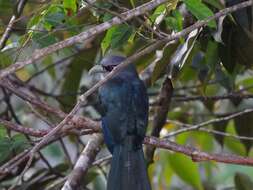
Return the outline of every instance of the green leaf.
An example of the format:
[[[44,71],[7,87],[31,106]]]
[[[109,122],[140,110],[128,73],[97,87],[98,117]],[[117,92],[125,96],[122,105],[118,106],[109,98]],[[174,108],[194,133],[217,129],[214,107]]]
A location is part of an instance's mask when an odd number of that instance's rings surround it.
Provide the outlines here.
[[[7,137],[4,137],[0,138],[0,162],[2,162],[8,158],[14,153],[23,151],[24,149],[28,147],[28,144],[26,138],[25,139],[24,135],[18,134],[16,135],[14,135],[11,139]]]
[[[182,154],[178,153],[173,153],[175,154],[171,154],[169,157],[170,164],[175,173],[184,181],[192,186],[194,189],[199,190],[203,190],[203,187],[201,183],[201,180],[198,168],[198,165],[195,163],[188,157]]]
[[[214,123],[213,126],[215,130],[223,133],[226,131],[226,128],[228,124],[228,121],[221,121],[223,122]],[[214,134],[215,139],[221,144],[222,147],[224,143],[224,136],[216,134]]]
[[[75,57],[71,62],[68,69],[67,69],[64,77],[64,81],[63,85],[61,89],[61,93],[65,96],[60,97],[59,99],[63,104],[62,108],[66,111],[70,111],[70,110],[75,104],[77,96],[79,92],[80,81],[81,81],[83,71],[85,69],[89,70],[93,64],[97,52],[97,48],[95,45],[94,48],[89,49],[85,50]]]
[[[252,190],[253,186],[253,182],[248,175],[247,175],[243,173],[239,173],[239,172],[235,174],[234,179],[236,190]]]
[[[244,145],[238,140],[229,138],[230,137],[225,137],[224,140],[224,145],[228,148],[234,153],[244,156],[246,155],[246,150]],[[229,122],[229,123],[226,129],[226,133],[234,135],[239,135],[236,132],[234,125],[234,122]]]
[[[209,40],[208,43],[205,55],[205,61],[206,63],[213,72],[216,66],[217,63],[218,65],[218,43],[215,42],[211,40]]]
[[[54,143],[49,145],[48,146],[43,149],[42,148],[42,153],[58,159],[58,160],[62,159],[64,154],[58,143]]]
[[[191,53],[194,48],[199,32],[198,30],[193,30],[188,36],[184,43],[178,46],[176,51],[173,54],[171,58],[170,63],[168,66],[168,72],[170,77],[172,78],[176,78],[182,69],[189,58],[191,58]]]
[[[63,7],[60,6],[56,4],[54,4],[50,6],[45,13],[42,20],[43,23],[45,28],[50,31],[51,30],[56,27],[62,24],[65,19],[65,13]]]
[[[201,0],[183,0],[186,5],[187,9],[199,20],[203,20],[211,16],[213,16],[213,12],[203,3],[202,4]],[[216,22],[213,20],[208,23],[208,26],[212,28],[216,28]]]
[[[30,146],[29,145],[29,144],[25,136],[21,134],[17,134],[13,136],[12,139],[13,140],[12,149],[16,151],[16,152],[20,152]]]
[[[192,137],[194,142],[195,141],[197,145],[201,150],[205,151],[210,152],[212,151],[214,147],[213,144],[214,146],[213,136],[211,134],[204,132],[192,132],[191,135],[191,139]]]
[[[129,38],[133,32],[133,27],[129,26],[125,24],[122,24],[118,26],[114,26],[109,29],[106,34],[101,44],[102,51],[103,55],[109,47],[113,48],[113,49],[122,47],[122,46],[126,45]]]
[[[0,69],[3,68],[4,68],[10,65],[11,63],[12,65],[12,60],[10,56],[3,52],[0,52]]]
[[[250,75],[250,77],[244,79],[240,81],[235,85],[237,85],[237,89],[244,88],[246,88],[248,92],[253,93],[253,88],[249,88],[247,87],[252,87],[253,85],[253,79]]]
[[[124,45],[127,41],[131,35],[133,31],[133,27],[131,26],[129,26],[125,24],[122,25],[118,26],[117,26],[113,33],[113,38],[111,40],[111,48],[117,48]]]
[[[6,137],[7,133],[7,132],[4,126],[0,124],[0,139],[4,137]]]
[[[114,31],[116,30],[116,26],[111,27],[109,30],[108,29],[105,36],[101,43],[102,54],[104,55],[106,51],[109,47],[110,46]]]
[[[41,20],[41,16],[40,15],[36,15],[32,17],[29,21],[27,25],[27,28],[31,29],[35,26],[39,24]],[[34,31],[30,31],[28,32],[32,32]]]
[[[44,64],[42,65],[48,66],[52,64],[53,63],[53,59],[52,56],[48,56],[44,58],[42,62]],[[56,75],[55,68],[56,67],[52,66],[47,70],[50,76],[54,79],[55,79]]]
[[[45,35],[42,33],[34,32],[32,35],[32,40],[38,44],[40,48],[43,48],[48,46],[57,42],[57,38],[55,36],[51,35]]]
[[[92,182],[99,174],[96,170],[90,170],[87,174],[85,178],[86,179],[82,181],[82,185],[85,186]]]
[[[204,63],[206,67],[205,66],[204,70],[199,69],[199,79],[204,82],[203,88],[204,93],[205,91],[205,90],[209,81],[210,81],[213,74],[215,70],[218,63],[219,63],[218,50],[218,44],[215,42],[211,40],[208,41],[208,42],[206,51],[203,62],[200,63]],[[203,71],[204,75],[202,78],[200,77]]]
[[[165,72],[170,61],[170,59],[172,55],[175,51],[179,44],[177,43],[170,45],[166,47],[162,50],[159,51],[160,54],[162,54],[160,58],[158,57],[157,56],[158,61],[156,63],[154,70],[152,74],[151,81],[152,85],[161,75],[161,74]]]
[[[77,10],[77,0],[64,0],[63,3],[64,8],[68,11],[70,11],[71,9],[72,13],[75,13]]]
[[[234,87],[234,81],[232,75],[231,75],[224,70],[221,69],[223,68],[218,67],[217,69],[216,67],[215,73],[215,77],[216,81],[218,81],[220,85],[227,89],[229,90],[227,91],[231,91]]]
[[[222,1],[216,0],[204,0],[205,3],[209,4],[218,9],[220,9],[224,8],[224,5],[220,2]]]
[[[156,170],[155,171],[154,175],[158,175],[159,184],[164,185],[162,186],[166,185],[168,187],[170,186],[173,174],[173,171],[169,162],[168,159],[170,153],[168,151],[160,149],[161,150],[157,150],[157,155],[158,159],[155,161],[154,166]]]
[[[242,115],[234,119],[236,128],[235,128],[237,133],[241,136],[249,136],[249,137],[253,136],[253,128],[251,127],[253,124],[253,113],[249,113]],[[252,145],[252,141],[248,140],[241,140],[241,141],[245,146],[247,150],[248,151],[249,151]]]
[[[0,138],[0,163],[7,159],[12,153],[12,141],[7,137],[3,137],[5,138]]]
[[[114,16],[113,15],[109,13],[105,13],[103,16],[103,22],[105,22],[113,18]]]
[[[136,4],[135,0],[130,0],[131,5],[134,9],[135,8],[135,4]]]
[[[168,27],[177,32],[181,31],[183,28],[183,17],[181,13],[177,10],[173,10],[172,12],[172,16],[167,17],[166,16],[165,21]]]
[[[165,4],[161,4],[163,5],[158,6],[155,10],[153,14],[150,16],[150,19],[153,23],[155,21],[157,17],[161,15],[165,10],[166,8]]]

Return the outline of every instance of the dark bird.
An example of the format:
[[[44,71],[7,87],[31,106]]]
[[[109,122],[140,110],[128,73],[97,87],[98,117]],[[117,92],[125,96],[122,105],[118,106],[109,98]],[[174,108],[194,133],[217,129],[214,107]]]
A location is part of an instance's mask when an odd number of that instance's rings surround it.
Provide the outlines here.
[[[102,128],[106,145],[112,154],[111,168],[109,174],[107,186],[107,190],[151,190],[150,183],[148,178],[142,145],[148,123],[148,97],[144,83],[139,79],[138,74],[133,64],[130,64],[117,73],[99,89],[99,97],[102,109]],[[126,59],[122,56],[110,55],[102,59],[101,64],[105,72],[110,72],[112,69]]]

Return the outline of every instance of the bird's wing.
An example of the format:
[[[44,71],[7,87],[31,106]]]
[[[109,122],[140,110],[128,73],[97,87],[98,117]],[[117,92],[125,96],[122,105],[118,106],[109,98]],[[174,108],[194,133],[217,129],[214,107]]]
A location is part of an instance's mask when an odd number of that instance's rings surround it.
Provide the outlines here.
[[[100,99],[104,112],[102,116],[103,116],[103,122],[105,126],[107,126],[108,130],[115,141],[118,142],[122,141],[123,139],[126,135],[128,127],[129,116],[129,112],[127,110],[129,109],[129,105],[131,105],[131,92],[129,83],[126,83],[119,78],[113,80],[111,80],[100,89],[99,94]]]
[[[145,137],[146,130],[148,123],[148,111],[149,107],[148,98],[145,85],[144,84],[139,78],[136,82],[133,83],[133,100],[132,102],[133,110],[135,110],[136,118],[136,123],[137,135],[143,138]]]

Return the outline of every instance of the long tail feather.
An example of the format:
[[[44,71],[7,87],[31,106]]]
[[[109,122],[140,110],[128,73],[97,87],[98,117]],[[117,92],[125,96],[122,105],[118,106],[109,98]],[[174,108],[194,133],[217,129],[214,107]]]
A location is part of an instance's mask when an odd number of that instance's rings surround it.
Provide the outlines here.
[[[113,152],[113,156],[111,164],[111,167],[108,180],[107,189],[108,190],[151,190],[151,189],[147,173],[143,150],[141,147],[137,148],[135,148],[129,144],[125,144],[124,142],[124,145],[116,145],[114,148]]]

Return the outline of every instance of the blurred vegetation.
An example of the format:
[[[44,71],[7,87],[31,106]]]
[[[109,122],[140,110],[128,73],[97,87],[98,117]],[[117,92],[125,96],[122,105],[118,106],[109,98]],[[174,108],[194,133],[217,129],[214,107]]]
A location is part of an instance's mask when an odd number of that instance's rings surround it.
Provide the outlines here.
[[[200,30],[193,32],[189,35],[176,40],[137,60],[135,64],[140,73],[153,64],[154,68],[148,76],[151,82],[148,87],[150,98],[150,122],[148,134],[152,132],[152,121],[155,110],[155,103],[163,81],[166,76],[171,77],[174,89],[170,107],[167,116],[168,120],[160,132],[161,139],[181,128],[174,121],[190,124],[197,124],[211,119],[224,117],[236,112],[244,110],[253,106],[253,101],[249,98],[244,98],[244,95],[253,95],[253,6],[210,22]],[[11,78],[20,88],[24,88],[37,97],[51,105],[59,108],[65,112],[69,112],[74,105],[78,96],[93,86],[94,82],[88,73],[89,69],[100,62],[102,56],[111,51],[117,51],[129,56],[167,35],[178,32],[200,20],[207,18],[225,7],[242,2],[242,0],[223,1],[217,0],[168,0],[168,2],[145,14],[119,25],[112,27],[105,32],[96,36],[92,36],[89,40],[61,50],[46,57],[41,60],[18,71]],[[53,0],[28,0],[25,6],[23,12],[12,29],[12,33],[5,46],[0,52],[0,69],[6,68],[16,61],[28,59],[34,51],[76,35],[125,11],[136,7],[148,1],[144,0],[115,1]],[[191,190],[202,190],[229,189],[246,190],[253,189],[253,167],[207,162],[196,163],[184,155],[160,149],[157,149],[154,156],[154,162],[148,166],[149,173],[153,189]],[[195,147],[207,152],[221,152],[252,157],[253,153],[252,145],[253,139],[253,113],[248,113],[230,120],[221,122],[206,126],[210,132],[196,130],[182,133],[169,138],[175,142]],[[51,144],[42,150],[18,189],[61,189],[51,184],[62,184],[61,179],[69,174],[89,136],[70,135]],[[37,129],[49,129],[49,123],[56,125],[59,121],[55,117],[35,108],[1,86],[0,93],[0,117],[27,127]],[[36,138],[6,129],[4,125],[0,124],[0,161],[2,165],[19,153],[32,146]],[[106,179],[109,165],[105,163],[98,167],[91,168],[82,183],[83,189],[105,189]],[[14,0],[0,0],[0,36],[2,35],[11,17],[15,12],[18,2]],[[80,114],[93,119],[99,119],[99,112],[95,97],[91,97],[87,106],[82,107]],[[5,177],[0,177],[0,189],[7,189],[13,182],[23,169],[25,164],[21,164]],[[98,158],[109,154],[104,146]],[[192,101],[187,99],[191,97],[203,97]],[[241,136],[252,137],[252,139],[240,139]],[[229,94],[231,98],[221,98]],[[223,134],[212,133],[212,130]],[[211,97],[218,97],[214,101]]]

